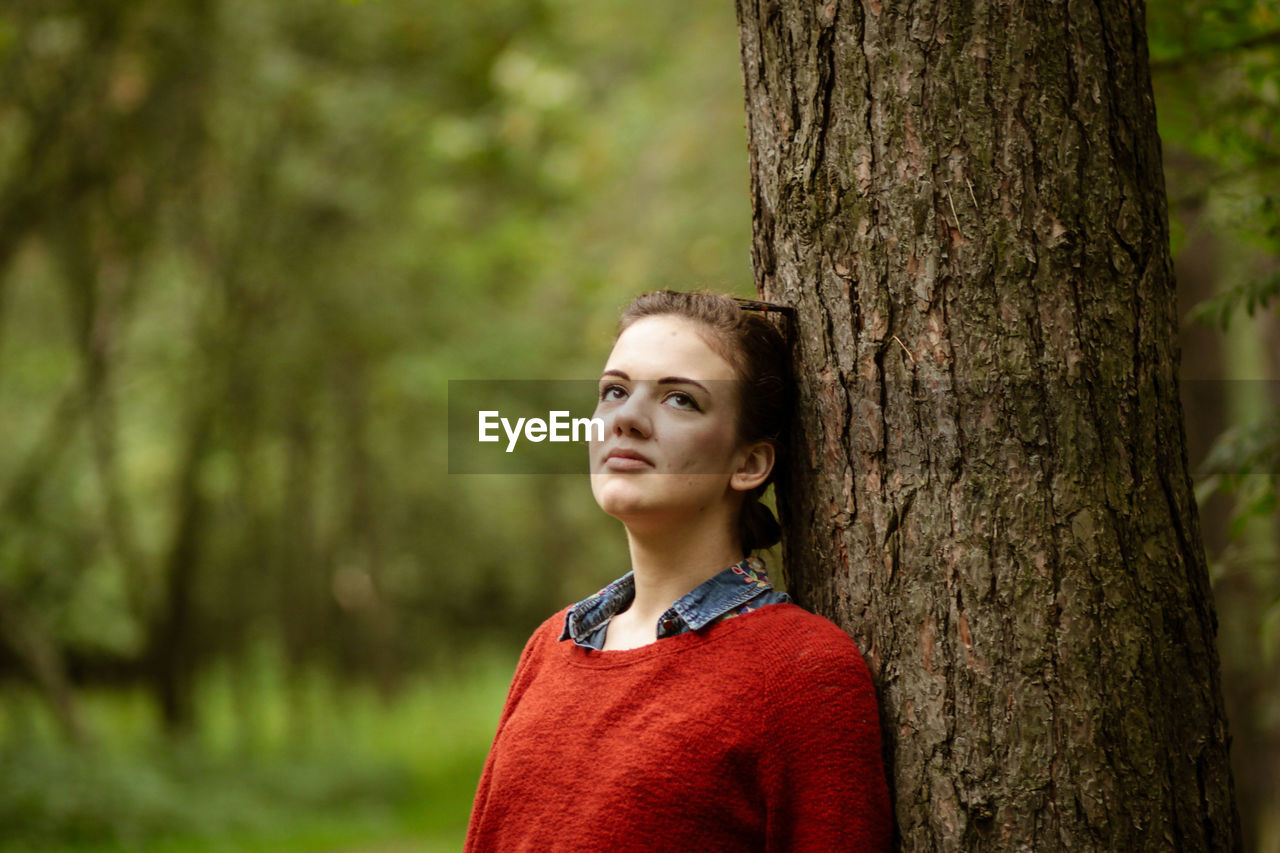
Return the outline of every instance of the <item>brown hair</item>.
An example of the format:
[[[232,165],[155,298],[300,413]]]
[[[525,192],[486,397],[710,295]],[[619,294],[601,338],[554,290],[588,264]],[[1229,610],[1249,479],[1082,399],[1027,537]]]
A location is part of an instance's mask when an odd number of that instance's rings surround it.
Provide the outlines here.
[[[781,529],[772,511],[759,500],[771,482],[779,479],[785,467],[786,432],[792,416],[794,384],[788,347],[779,329],[762,315],[743,310],[732,296],[708,292],[683,292],[662,290],[641,294],[621,313],[619,334],[644,317],[671,315],[694,321],[712,332],[707,341],[735,370],[739,377],[738,436],[744,442],[766,441],[774,447],[774,466],[765,482],[745,495],[738,521],[739,540],[745,554],[770,547],[780,541]]]

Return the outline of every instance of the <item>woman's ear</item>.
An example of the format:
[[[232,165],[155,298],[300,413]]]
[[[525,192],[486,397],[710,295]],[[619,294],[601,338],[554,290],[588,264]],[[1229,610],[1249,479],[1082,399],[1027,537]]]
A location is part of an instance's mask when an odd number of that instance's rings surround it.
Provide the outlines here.
[[[740,458],[740,463],[731,475],[730,486],[737,491],[749,491],[761,485],[767,480],[775,461],[775,448],[768,442],[758,442],[749,446]]]

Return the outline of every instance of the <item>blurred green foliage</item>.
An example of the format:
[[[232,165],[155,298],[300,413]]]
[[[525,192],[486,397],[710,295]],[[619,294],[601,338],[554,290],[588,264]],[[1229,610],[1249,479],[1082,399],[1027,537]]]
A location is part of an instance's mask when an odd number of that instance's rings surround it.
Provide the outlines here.
[[[215,667],[200,680],[200,723],[178,744],[160,738],[154,706],[140,692],[118,689],[86,691],[81,698],[85,714],[95,730],[112,733],[99,749],[84,754],[67,750],[31,691],[11,691],[0,719],[0,735],[7,746],[0,755],[4,794],[0,799],[0,851],[49,850],[62,845],[84,850],[330,850],[382,841],[389,845],[410,839],[414,850],[458,851],[470,802],[510,676],[508,655],[476,655],[466,673],[412,681],[390,706],[372,688],[341,681],[314,667],[300,681],[288,677],[280,656],[258,648],[247,667]]]
[[[748,289],[746,167],[736,75],[732,14],[669,6],[602,10],[587,3],[155,2],[16,4],[3,15],[3,216],[0,382],[8,440],[0,450],[0,589],[30,642],[62,650],[72,666],[168,681],[174,723],[188,718],[181,673],[262,636],[280,638],[295,660],[322,658],[393,688],[398,671],[452,655],[478,632],[515,641],[568,598],[619,573],[623,551],[579,480],[445,477],[447,379],[591,378],[607,351],[618,309],[633,293],[662,283]]]
[[[18,0],[0,7],[0,589],[1,813],[18,840],[144,844],[185,827],[195,840],[253,834],[251,802],[272,802],[262,832],[317,809],[334,815],[344,777],[360,788],[343,808],[358,824],[363,801],[403,804],[378,772],[347,772],[372,755],[299,747],[305,760],[278,763],[256,734],[234,760],[204,741],[229,718],[292,729],[306,724],[292,687],[261,704],[205,690],[210,678],[247,682],[257,649],[275,649],[288,686],[319,677],[341,697],[374,689],[386,702],[362,724],[396,739],[388,760],[416,744],[431,752],[451,736],[438,715],[407,724],[421,672],[442,677],[498,644],[509,661],[538,620],[626,569],[625,541],[578,477],[448,477],[445,418],[448,379],[591,379],[608,352],[618,311],[636,292],[657,286],[708,286],[750,294],[747,167],[733,10],[669,2],[612,6],[571,2],[136,0]],[[422,760],[449,778],[451,832],[464,823],[483,751],[472,749],[465,766]],[[33,745],[11,715],[30,717],[35,694],[70,746]],[[501,695],[484,704],[453,709],[468,719],[490,720]]]
[[[455,849],[517,646],[541,619],[626,569],[625,541],[578,477],[447,476],[447,380],[591,378],[607,354],[618,310],[638,291],[706,286],[751,295],[749,193],[736,29],[730,5],[673,2],[316,0],[9,0],[0,11],[0,806],[11,848],[331,849],[350,841],[414,837],[413,849]],[[1207,230],[1220,246],[1215,299],[1196,312],[1219,323],[1276,308],[1279,16],[1276,2],[1155,0],[1147,13],[1176,250]],[[1246,596],[1223,596],[1224,660],[1274,646],[1263,630],[1280,594],[1275,566],[1253,561]],[[1277,740],[1275,684],[1242,693],[1251,722],[1238,733]],[[1274,507],[1252,496],[1240,511],[1274,520]]]

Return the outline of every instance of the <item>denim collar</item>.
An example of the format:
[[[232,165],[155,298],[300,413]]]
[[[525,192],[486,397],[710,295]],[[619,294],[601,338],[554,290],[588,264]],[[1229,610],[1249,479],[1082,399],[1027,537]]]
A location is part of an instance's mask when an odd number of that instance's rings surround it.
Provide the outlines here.
[[[727,613],[772,590],[763,561],[753,555],[719,572],[676,601],[659,619],[656,635],[658,639],[689,631],[699,630]],[[579,645],[599,649],[595,635],[619,612],[627,608],[635,598],[634,573],[629,572],[601,590],[574,605],[568,610],[560,640],[571,639]],[[777,593],[775,598],[787,599],[784,593]]]

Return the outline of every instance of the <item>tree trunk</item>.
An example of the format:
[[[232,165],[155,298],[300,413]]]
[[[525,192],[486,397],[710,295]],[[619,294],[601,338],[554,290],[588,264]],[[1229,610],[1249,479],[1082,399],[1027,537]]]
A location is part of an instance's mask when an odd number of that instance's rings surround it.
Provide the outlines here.
[[[1177,322],[1161,162],[1148,72],[1143,5],[942,1],[901,10],[882,0],[819,4],[738,0],[754,205],[753,262],[761,295],[797,307],[801,404],[792,475],[781,486],[788,572],[797,599],[851,631],[878,680],[900,845],[906,850],[1230,850],[1239,846],[1216,652],[1214,612],[1187,463],[1177,383]]]
[[[195,415],[187,433],[187,442],[177,476],[173,527],[164,562],[164,595],[151,629],[149,656],[151,664],[151,685],[159,706],[165,731],[172,736],[189,734],[195,724],[194,679],[196,664],[196,640],[200,632],[197,623],[196,583],[202,557],[202,539],[207,508],[199,473],[212,442],[213,413],[211,404],[197,401]]]
[[[68,677],[61,650],[44,628],[26,614],[21,606],[4,590],[0,588],[0,649],[7,648],[25,670],[48,703],[65,737],[73,744],[84,745],[90,741],[80,714],[75,692]]]

